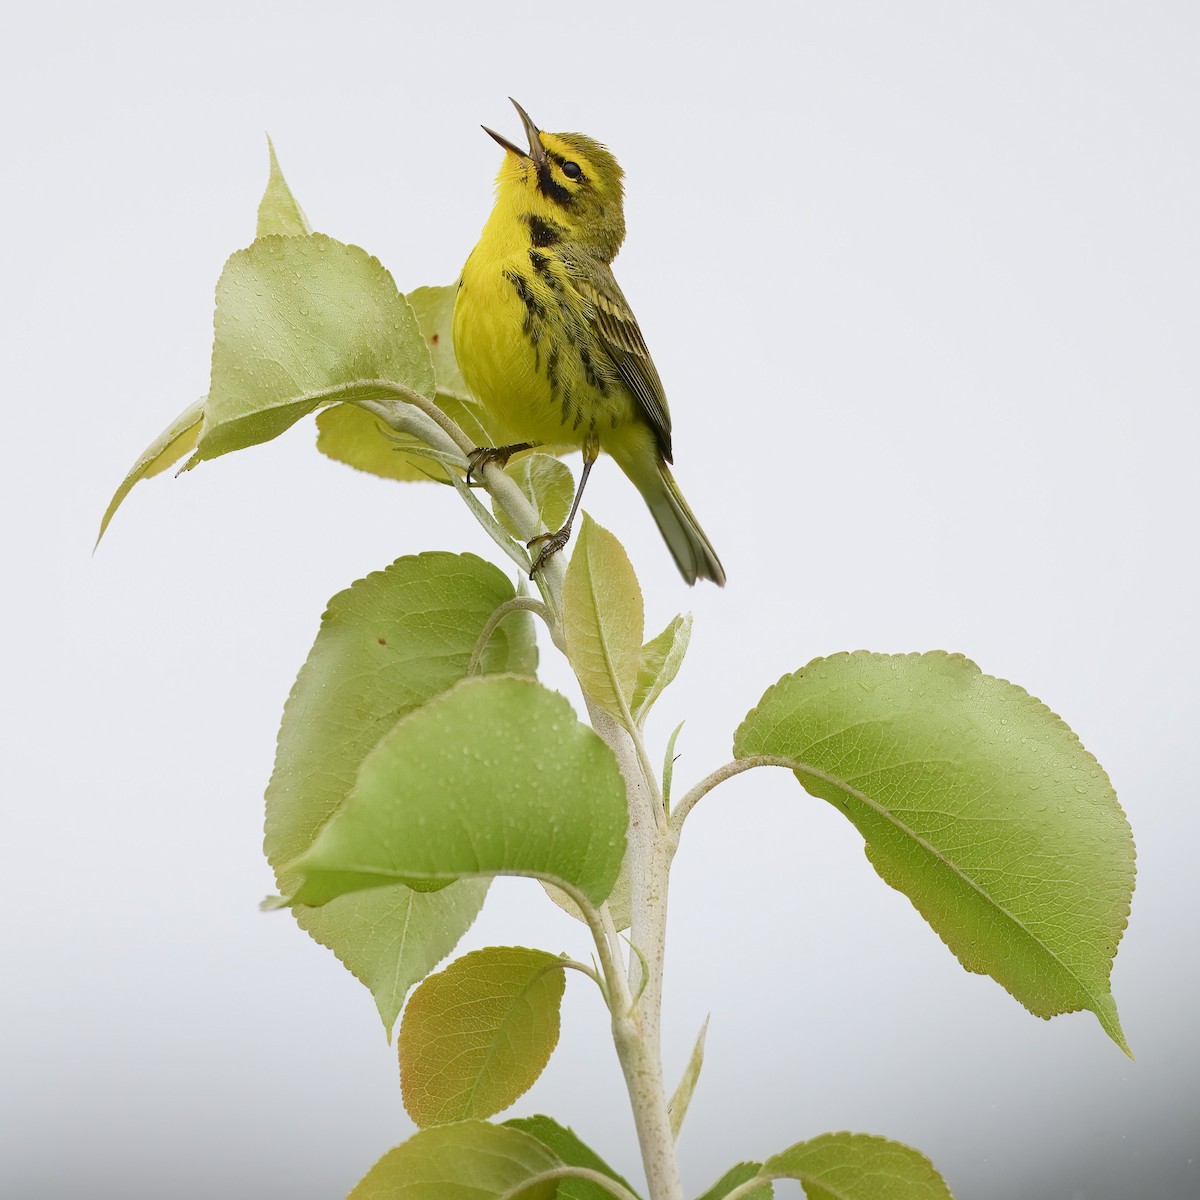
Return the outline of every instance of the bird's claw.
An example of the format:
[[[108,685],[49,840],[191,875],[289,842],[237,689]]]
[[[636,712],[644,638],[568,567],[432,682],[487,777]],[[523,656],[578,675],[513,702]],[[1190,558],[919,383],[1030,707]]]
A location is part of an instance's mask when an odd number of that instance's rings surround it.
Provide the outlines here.
[[[477,474],[485,466],[490,463],[497,463],[502,469],[507,463],[511,452],[505,447],[477,447],[469,453],[467,457],[468,467],[465,479],[469,487],[473,475]]]
[[[467,455],[468,469],[466,475],[466,484],[471,485],[472,475],[477,473],[485,466],[492,463],[497,464],[503,469],[514,454],[535,448],[535,443],[524,442],[495,447],[477,447]]]
[[[535,546],[542,546],[541,550],[534,561],[530,571],[530,579],[534,577],[550,557],[564,549],[569,539],[572,526],[568,525],[555,532],[537,535],[526,544],[528,549],[532,551]]]

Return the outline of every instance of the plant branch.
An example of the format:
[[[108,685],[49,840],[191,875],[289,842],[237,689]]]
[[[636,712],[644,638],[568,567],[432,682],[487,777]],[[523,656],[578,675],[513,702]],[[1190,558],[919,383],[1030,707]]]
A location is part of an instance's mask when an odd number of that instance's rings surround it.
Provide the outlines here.
[[[757,1175],[734,1188],[724,1196],[723,1200],[745,1200],[759,1191],[776,1176],[767,1176]]]
[[[629,813],[628,846],[632,894],[630,940],[635,950],[624,970],[613,923],[605,905],[603,915],[584,895],[571,894],[592,934],[608,991],[614,1041],[629,1094],[651,1200],[683,1200],[661,1065],[660,1028],[669,869],[678,838],[666,823],[661,792],[641,738],[589,702],[592,727],[614,752],[626,786]],[[365,400],[357,402],[393,427],[412,434],[419,423],[428,429],[418,435],[436,450],[467,455],[475,448],[462,430],[425,397],[396,385],[385,385],[398,398],[390,403]],[[479,473],[482,483],[526,542],[541,531],[540,516],[514,481],[495,463],[484,463]],[[561,595],[566,574],[565,556],[559,553],[547,560],[534,576],[545,605],[552,641],[564,654]],[[516,560],[525,549],[490,527],[496,523],[471,494],[467,495],[468,506],[494,539]],[[455,474],[451,477],[462,493],[471,491]],[[422,423],[412,421],[413,408],[427,419]]]
[[[518,596],[501,604],[493,613],[485,625],[478,638],[467,667],[467,676],[472,677],[476,672],[485,649],[500,623],[506,616],[515,611],[529,611],[540,617],[549,627],[552,623],[552,617],[545,604],[531,597],[525,596]]]
[[[599,989],[607,1005],[608,997],[606,986],[600,974],[594,968],[576,960],[563,958],[559,960],[557,965],[564,969],[574,970],[584,975],[593,981]]]
[[[467,466],[467,456],[476,448],[469,437],[433,402],[416,392],[391,381],[366,381],[395,398],[390,400],[361,399],[353,401],[398,431],[416,436],[435,449],[462,457],[462,467]],[[486,489],[503,510],[526,543],[543,530],[540,516],[516,483],[496,463],[486,462],[476,474]],[[561,591],[565,573],[565,565],[562,554],[551,556],[534,577],[543,599],[556,621],[561,611]],[[520,559],[525,549],[504,535],[509,544],[497,543],[528,571],[528,558]],[[485,510],[475,508],[467,501],[478,521]],[[481,521],[490,536],[497,537],[485,521]],[[415,422],[413,410],[426,419]],[[561,640],[556,635],[555,644],[562,650]]]
[[[687,816],[699,801],[709,792],[723,782],[753,768],[764,766],[772,766],[795,770],[798,764],[786,757],[762,755],[732,761],[717,769],[690,789],[673,812],[670,819],[670,825],[677,837]]]
[[[472,489],[455,472],[448,472],[448,478],[480,525],[500,548],[514,561],[524,574],[530,573],[532,562],[526,550],[510,537],[493,515],[488,511],[474,494]]]
[[[613,751],[625,781],[629,800],[628,848],[631,886],[631,951],[625,995],[631,1000],[624,1012],[613,1004],[613,1035],[635,1119],[651,1200],[682,1200],[683,1195],[670,1124],[661,1059],[661,1012],[669,873],[676,842],[674,834],[653,817],[655,792],[633,738],[623,724],[589,701],[588,707],[594,729]]]
[[[546,1182],[562,1179],[577,1179],[589,1181],[606,1191],[618,1200],[638,1200],[637,1196],[617,1181],[602,1173],[589,1168],[566,1165],[548,1170],[523,1182],[514,1189],[505,1193],[501,1200],[516,1200],[536,1185]]]

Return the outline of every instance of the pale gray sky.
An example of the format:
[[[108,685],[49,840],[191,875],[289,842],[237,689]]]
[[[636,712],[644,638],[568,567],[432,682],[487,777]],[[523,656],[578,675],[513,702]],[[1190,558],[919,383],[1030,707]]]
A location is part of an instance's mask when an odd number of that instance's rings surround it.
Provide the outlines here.
[[[690,824],[676,870],[666,1004],[666,1070],[675,1075],[709,1013],[708,1060],[679,1148],[695,1194],[733,1162],[843,1127],[900,1138],[929,1154],[962,1200],[1174,1200],[1200,1194],[1200,1050],[1192,1013],[1198,983],[1196,472],[1200,250],[1200,12],[1193,3],[764,3],[668,5],[134,4],[29,6],[6,19],[0,92],[7,178],[1,258],[8,429],[2,443],[7,548],[4,988],[0,993],[0,1191],[22,1197],[341,1197],[380,1154],[411,1132],[370,995],[284,916],[255,911],[273,881],[260,854],[261,802],[282,703],[330,595],[401,554],[436,548],[494,553],[449,494],[361,477],[316,455],[307,424],[276,443],[137,488],[94,559],[90,543],[110,493],[143,444],[207,387],[213,286],[226,255],[251,239],[271,132],[287,175],[316,228],[378,254],[402,288],[452,281],[487,215],[499,152],[479,123],[518,135],[509,93],[546,129],[580,129],[608,142],[627,170],[629,238],[615,270],[640,319],[672,403],[678,478],[726,564],[729,587],[684,589],[633,488],[602,462],[586,507],[629,546],[655,629],[681,608],[697,617],[689,662],[652,723],[653,754],[684,717],[677,780],[689,782],[726,759],[734,727],[770,683],[815,656],[843,649],[955,649],[1045,699],[1111,773],[1139,843],[1139,890],[1112,980],[1136,1064],[1124,1060],[1088,1014],[1039,1022],[988,979],[965,974],[909,904],[874,876],[852,827],[781,774],[754,773],[707,799]],[[515,1113],[552,1112],[629,1175],[641,1172],[600,1001],[573,977],[557,1057]],[[463,947],[521,943],[587,954],[581,932],[528,882],[500,883]]]

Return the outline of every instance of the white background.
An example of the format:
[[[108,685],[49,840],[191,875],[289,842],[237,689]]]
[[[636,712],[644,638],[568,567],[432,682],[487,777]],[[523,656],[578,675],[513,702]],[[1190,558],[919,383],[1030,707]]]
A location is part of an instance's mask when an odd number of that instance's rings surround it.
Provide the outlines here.
[[[1200,1193],[1197,1084],[1196,469],[1200,243],[1200,19],[1193,3],[827,3],[658,6],[600,4],[45,4],[7,17],[0,41],[3,137],[4,647],[3,989],[0,998],[0,1190],[12,1197],[341,1197],[382,1152],[408,1135],[392,1057],[367,992],[282,915],[255,910],[273,883],[260,854],[261,804],[280,709],[330,595],[401,554],[439,547],[496,555],[446,490],[384,483],[322,459],[307,422],[279,442],[137,487],[93,559],[90,546],[107,499],[140,448],[207,386],[213,286],[227,253],[251,240],[270,130],[289,180],[317,229],[371,249],[404,287],[453,281],[487,214],[499,152],[479,123],[519,136],[510,93],[547,129],[583,129],[610,144],[627,170],[629,241],[616,266],[666,382],[675,422],[677,476],[724,560],[729,587],[683,587],[636,494],[610,463],[597,471],[586,507],[630,547],[655,631],[680,608],[696,613],[692,653],[651,727],[655,755],[679,719],[682,785],[727,759],[733,728],[770,682],[814,657],[841,649],[957,649],[1055,707],[1109,769],[1138,837],[1139,887],[1112,981],[1136,1064],[1108,1043],[1090,1014],[1037,1021],[987,978],[966,975],[905,899],[873,875],[854,830],[782,773],[753,772],[703,802],[684,837],[673,894],[664,1052],[673,1077],[709,1013],[708,1062],[679,1146],[692,1195],[732,1163],[834,1128],[883,1133],[923,1148],[961,1198],[1186,1198]],[[572,976],[559,1054],[516,1112],[551,1111],[637,1180],[636,1147],[598,997]],[[500,883],[466,945],[521,943],[587,953],[578,929],[528,882]]]

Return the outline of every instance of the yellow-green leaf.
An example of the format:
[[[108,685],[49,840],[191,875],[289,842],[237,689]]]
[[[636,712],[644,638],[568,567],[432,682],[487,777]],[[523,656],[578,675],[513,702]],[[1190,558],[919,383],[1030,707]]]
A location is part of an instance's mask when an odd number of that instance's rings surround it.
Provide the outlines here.
[[[218,282],[211,380],[202,437],[189,465],[272,439],[319,406],[340,400],[396,400],[404,389],[434,398],[433,365],[414,313],[381,263],[361,249],[317,233],[307,236],[266,236],[230,257]]]
[[[864,835],[868,859],[886,882],[906,894],[968,970],[991,975],[1035,1015],[1046,1017],[1088,1008],[1120,1048],[1127,1049],[1109,986],[1112,960],[1127,920],[1134,881],[1134,850],[1129,828],[1105,772],[1063,721],[1023,689],[985,674],[964,657],[937,652],[920,655],[843,654],[817,660],[769,689],[735,735],[735,757],[777,756],[792,762],[801,785],[845,814]]]
[[[134,485],[142,480],[161,473],[194,449],[200,436],[204,415],[205,398],[201,398],[177,417],[139,456],[114,494],[102,518],[96,544],[101,540],[113,516]]]
[[[720,1179],[701,1196],[698,1200],[722,1200],[737,1187],[756,1178],[760,1172],[762,1164],[755,1162],[745,1162],[738,1164],[725,1173]],[[753,1189],[745,1195],[744,1200],[772,1200],[774,1193],[773,1185],[768,1181],[764,1181],[760,1186]]]
[[[351,793],[306,851],[285,867],[290,877],[300,880],[291,902],[319,905],[343,894],[397,882],[442,882],[467,876],[514,874],[550,880],[599,905],[612,889],[624,854],[627,814],[624,784],[612,752],[590,728],[578,722],[567,700],[530,680],[495,676],[466,680],[398,721],[364,760]]]
[[[679,1083],[668,1104],[668,1116],[673,1137],[677,1139],[683,1124],[703,1066],[705,1040],[708,1026],[708,1018],[706,1017],[695,1042],[689,1059]]]
[[[412,437],[386,427],[373,415],[353,405],[336,405],[317,414],[318,449],[329,457],[366,472],[402,481],[445,481],[444,469],[420,454],[421,443]],[[483,410],[467,389],[457,365],[452,338],[455,285],[440,287],[420,287],[407,295],[432,359],[437,404],[476,446],[491,445],[493,438],[485,426]]]
[[[541,1114],[528,1117],[510,1119],[504,1123],[505,1127],[516,1129],[535,1137],[566,1165],[592,1170],[613,1180],[635,1195],[635,1189],[576,1135],[572,1129],[563,1126],[549,1117]],[[565,1179],[560,1182],[557,1200],[612,1200],[612,1193],[592,1180]]]
[[[564,1164],[542,1141],[520,1130],[476,1120],[468,1121],[426,1129],[384,1155],[351,1192],[347,1200],[493,1200],[519,1192],[522,1200],[555,1200],[558,1180],[533,1181],[539,1176]]]
[[[453,316],[457,292],[457,283],[443,286],[421,286],[408,293],[407,298],[416,316],[430,351],[439,396],[448,396],[476,407],[478,403],[469,391],[459,369],[453,342]]]
[[[843,1132],[824,1135],[797,1144],[765,1161],[759,1173],[766,1178],[788,1178],[800,1181],[809,1200],[954,1200],[944,1181],[926,1157],[910,1147],[881,1137]]]
[[[644,620],[642,595],[633,567],[619,541],[585,514],[562,590],[563,624],[567,655],[586,697],[625,724],[632,720],[630,711],[640,665]]]
[[[312,229],[303,211],[293,195],[280,168],[273,143],[268,136],[268,142],[270,165],[268,182],[258,208],[256,237],[261,238],[271,235],[298,236],[312,234]]]
[[[690,613],[676,616],[661,633],[641,648],[639,668],[631,707],[634,719],[639,725],[643,723],[656,700],[675,678],[682,663],[690,640],[693,619]]]
[[[628,855],[622,861],[619,874],[605,902],[616,931],[621,932],[629,928],[632,917],[632,892]],[[544,889],[552,901],[576,920],[585,921],[583,913],[567,893],[549,883],[543,883]]]
[[[496,607],[515,596],[513,584],[498,568],[476,557],[437,552],[402,558],[352,585],[330,601],[315,642],[290,694],[282,719],[273,774],[268,786],[265,848],[281,889],[287,892],[299,882],[284,871],[286,863],[311,845],[323,825],[349,794],[362,760],[396,721],[463,678],[477,638]],[[487,880],[465,880],[433,893],[417,893],[401,885],[347,895],[321,908],[294,907],[296,920],[315,940],[327,946],[371,991],[386,1029],[391,1030],[408,989],[449,953],[477,914],[486,890]],[[512,614],[490,640],[479,663],[481,673],[515,672],[533,675],[537,661],[535,638],[529,614]]]
[[[474,1117],[486,1118],[508,1107],[530,1088],[544,1069],[559,1039],[559,1011],[564,989],[563,960],[544,951],[515,947],[489,947],[463,956],[419,985],[407,1003],[398,1038],[401,1089],[406,1110],[418,1126],[439,1125]]]
[[[574,480],[568,467],[558,459],[544,453],[532,453],[513,460],[506,466],[505,471],[518,485],[538,513],[544,527],[551,532],[557,531],[564,523],[572,503],[574,492]],[[522,534],[512,525],[503,509],[493,501],[493,510],[497,518],[513,537],[520,539]]]

